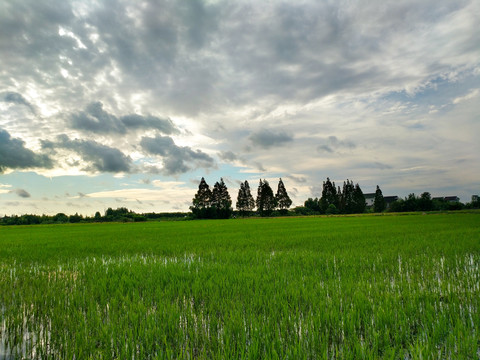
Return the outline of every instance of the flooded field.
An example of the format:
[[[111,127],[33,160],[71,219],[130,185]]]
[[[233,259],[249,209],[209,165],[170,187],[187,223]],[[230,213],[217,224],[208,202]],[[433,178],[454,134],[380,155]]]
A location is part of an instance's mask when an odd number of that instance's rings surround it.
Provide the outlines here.
[[[0,358],[144,359],[167,358],[201,359],[224,358],[262,359],[267,358],[378,358],[401,359],[436,358],[478,358],[480,354],[480,268],[480,214],[268,219],[133,224],[102,224],[0,228]]]

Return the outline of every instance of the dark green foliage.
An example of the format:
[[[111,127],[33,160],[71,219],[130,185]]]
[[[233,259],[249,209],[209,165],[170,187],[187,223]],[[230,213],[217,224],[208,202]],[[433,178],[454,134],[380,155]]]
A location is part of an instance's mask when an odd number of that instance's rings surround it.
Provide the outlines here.
[[[322,198],[321,196],[320,202],[321,210],[324,214],[328,208],[331,204],[335,205],[335,208],[338,209],[339,207],[339,200],[337,192],[335,185],[335,183],[330,181],[330,180],[327,176],[327,181],[323,183]]]
[[[356,213],[364,213],[366,208],[366,202],[365,197],[358,183],[355,186],[353,197],[354,204],[353,207],[353,212]]]
[[[67,223],[69,219],[67,215],[63,213],[58,213],[53,217],[53,221],[56,223]]]
[[[228,218],[231,216],[233,209],[231,208],[232,202],[226,186],[223,179],[215,183],[213,191],[211,191],[203,176],[202,178],[198,190],[192,202],[190,209],[192,211],[194,218],[203,219],[224,218]]]
[[[236,207],[242,216],[245,216],[249,214],[255,207],[255,201],[251,193],[250,187],[248,181],[244,181],[246,182],[240,184],[240,187],[237,198]]]
[[[123,207],[121,207],[116,209],[108,208],[105,213],[104,221],[109,222],[129,222],[133,221],[133,217],[134,213],[127,208]]]
[[[350,214],[355,212],[355,202],[354,198],[355,186],[353,185],[353,181],[349,181],[347,178],[347,180],[343,185],[343,190],[342,192],[338,191],[339,199],[340,199],[339,204],[339,208],[340,212],[346,214]]]
[[[410,193],[408,196],[408,197],[405,198],[403,206],[403,211],[408,212],[412,212],[417,210],[418,208],[417,199],[414,193]]]
[[[259,185],[257,190],[257,194],[256,205],[258,213],[262,216],[269,216],[276,207],[275,198],[272,190],[267,180],[260,180]]]
[[[75,215],[70,215],[69,218],[69,222],[72,223],[77,223],[82,221],[83,220],[83,216],[82,216],[77,213],[73,214]]]
[[[421,211],[429,211],[433,210],[433,202],[431,198],[431,194],[428,192],[424,192],[424,194],[423,192],[418,200],[417,198],[417,209]]]
[[[212,192],[209,187],[204,178],[202,177],[196,194],[192,201],[192,205],[190,208],[195,218],[212,218],[210,209],[212,201]]]
[[[470,209],[480,209],[480,198],[478,195],[474,195],[473,197],[472,195],[472,199],[470,203],[465,204],[465,208]]]
[[[409,194],[408,196],[403,199],[399,199],[391,204],[388,210],[391,212],[403,212],[426,211],[446,211],[461,210],[466,206],[460,202],[456,201],[448,201],[443,198],[432,199],[429,192],[423,192],[419,198],[413,193]]]
[[[315,199],[311,198],[309,198],[305,201],[304,206],[311,214],[316,214],[321,212],[321,206],[320,199],[316,198]]]
[[[285,214],[292,203],[292,201],[289,197],[287,191],[281,178],[280,178],[276,195],[275,196],[275,200],[277,208],[280,210],[280,213]]]
[[[377,184],[374,201],[374,212],[383,212],[386,208],[386,204],[381,190]]]
[[[328,215],[338,214],[338,210],[334,204],[330,204],[327,209],[325,213]]]
[[[228,192],[227,187],[224,182],[222,177],[219,182],[216,182],[212,193],[212,200],[211,202],[212,214],[214,218],[226,219],[230,217],[233,210],[231,206],[232,204],[231,198]]]
[[[192,212],[194,217],[199,219],[210,218],[212,217],[211,204],[213,195],[208,184],[206,182],[204,178],[202,177],[196,194],[192,201],[192,206],[189,208]]]

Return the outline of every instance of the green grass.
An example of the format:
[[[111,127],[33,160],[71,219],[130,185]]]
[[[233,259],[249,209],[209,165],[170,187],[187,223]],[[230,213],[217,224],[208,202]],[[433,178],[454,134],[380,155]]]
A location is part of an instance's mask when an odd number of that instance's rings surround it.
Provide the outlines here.
[[[11,351],[14,357],[97,359],[195,358],[302,359],[360,358],[411,359],[477,359],[480,355],[480,213],[426,215],[294,218],[116,224],[88,224],[0,228],[0,293],[1,329],[0,358]]]

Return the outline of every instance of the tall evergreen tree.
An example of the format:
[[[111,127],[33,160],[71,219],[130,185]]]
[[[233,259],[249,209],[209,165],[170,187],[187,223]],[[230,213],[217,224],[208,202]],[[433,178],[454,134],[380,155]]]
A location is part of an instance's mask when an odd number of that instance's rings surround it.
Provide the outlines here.
[[[355,188],[353,184],[353,181],[351,181],[347,179],[347,180],[343,185],[343,191],[340,196],[340,211],[347,214],[354,213],[354,194]]]
[[[374,201],[374,212],[382,212],[385,210],[386,206],[386,204],[381,190],[377,184]]]
[[[211,204],[215,218],[229,218],[232,212],[231,206],[232,204],[231,198],[228,192],[227,186],[225,184],[222,177],[219,182],[216,182],[212,193],[212,202]]]
[[[202,177],[196,194],[192,201],[192,205],[190,209],[196,218],[206,218],[210,217],[210,209],[212,202],[212,192],[209,187],[204,178]]]
[[[276,205],[280,211],[281,212],[286,212],[289,207],[291,206],[292,202],[292,201],[289,197],[284,184],[281,178],[280,179],[278,185],[277,192],[275,196],[275,199]]]
[[[252,212],[255,207],[255,201],[251,193],[251,190],[249,184],[247,180],[245,180],[244,187],[245,191],[246,205],[246,210],[250,212],[251,210]]]
[[[354,209],[353,213],[364,213],[366,208],[366,202],[365,197],[358,183],[355,186],[353,197],[354,204],[353,209]]]
[[[256,202],[257,210],[261,216],[266,216],[270,215],[275,208],[276,204],[275,203],[275,198],[272,190],[267,180],[260,180],[260,181],[257,193],[257,197]]]
[[[255,206],[255,202],[251,193],[250,187],[248,181],[244,181],[246,182],[240,184],[240,188],[238,193],[236,205],[237,210],[239,210],[243,217],[247,214],[252,211]]]
[[[257,196],[255,201],[256,203],[256,207],[258,212],[261,213],[263,212],[262,194],[263,186],[263,182],[261,178],[260,177],[259,184],[257,190]]]
[[[331,182],[329,178],[327,176],[327,181],[322,183],[324,184],[323,185],[322,196],[320,200],[322,212],[326,212],[330,205],[334,205],[337,210],[339,207],[339,201],[336,188],[334,182]]]
[[[246,212],[246,197],[245,186],[243,182],[241,182],[240,185],[240,187],[237,195],[236,208],[241,214],[243,216],[245,216]]]

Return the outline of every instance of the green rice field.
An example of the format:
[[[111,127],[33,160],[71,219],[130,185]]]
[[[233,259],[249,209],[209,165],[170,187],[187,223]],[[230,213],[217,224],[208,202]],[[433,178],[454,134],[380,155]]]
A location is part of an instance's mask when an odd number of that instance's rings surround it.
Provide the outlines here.
[[[0,228],[0,359],[342,359],[480,359],[480,214],[469,213],[392,216],[322,217],[102,224],[49,225]]]

